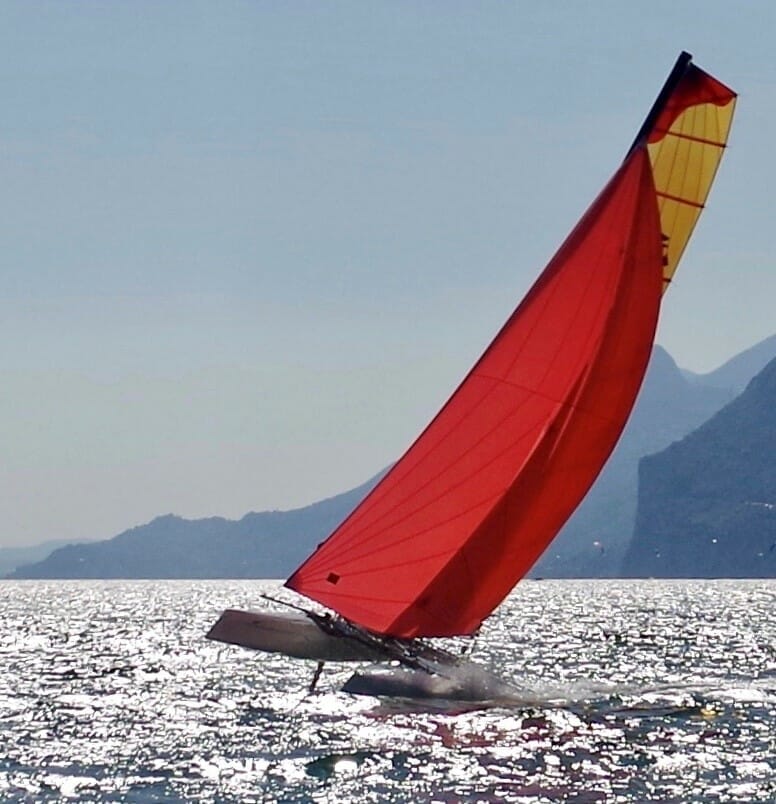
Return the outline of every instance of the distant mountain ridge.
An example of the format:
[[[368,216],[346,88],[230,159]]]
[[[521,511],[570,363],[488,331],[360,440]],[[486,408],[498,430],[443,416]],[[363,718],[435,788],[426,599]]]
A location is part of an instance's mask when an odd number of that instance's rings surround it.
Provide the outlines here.
[[[776,577],[776,362],[775,358],[749,384],[743,393],[695,431],[658,454],[645,457],[641,462],[637,520],[633,539],[624,561],[623,572],[626,576],[687,577]]]
[[[325,538],[381,477],[380,473],[361,486],[344,493],[296,510],[250,513],[236,521],[217,517],[189,520],[170,514],[158,517],[147,524],[130,529],[106,541],[66,546],[55,550],[45,559],[32,565],[19,567],[9,574],[9,578],[81,578],[104,579],[131,578],[145,579],[250,578],[285,577],[318,542]]]
[[[172,515],[163,516],[105,541],[62,547],[40,562],[18,567],[9,576],[15,578],[230,578],[285,577],[324,539],[376,483],[381,474],[355,489],[298,510],[251,513],[237,521],[216,517],[191,521]],[[730,360],[714,373],[687,378],[664,349],[655,347],[645,382],[627,429],[591,492],[530,574],[535,577],[619,577],[636,522],[639,461],[689,434],[731,401],[746,371],[758,372],[776,353],[776,335]]]
[[[575,513],[532,570],[533,575],[545,577],[617,577],[632,534],[635,522],[638,487],[638,462],[645,455],[659,450],[690,432],[732,399],[735,394],[732,390],[692,383],[686,380],[671,356],[661,346],[655,346],[645,381],[630,419],[621,439],[595,484]]]
[[[4,576],[20,566],[40,561],[46,558],[54,550],[72,543],[68,540],[60,539],[28,546],[12,547],[0,547],[0,577]]]
[[[743,391],[751,379],[761,371],[776,355],[776,333],[731,358],[715,370],[704,374],[699,374],[683,370],[684,377],[693,383],[713,387],[732,390],[736,395]]]

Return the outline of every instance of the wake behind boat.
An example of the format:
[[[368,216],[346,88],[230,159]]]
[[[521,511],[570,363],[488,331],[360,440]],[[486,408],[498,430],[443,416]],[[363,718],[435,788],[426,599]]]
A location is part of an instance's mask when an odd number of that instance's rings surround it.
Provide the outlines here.
[[[736,100],[735,92],[693,64],[690,54],[682,52],[620,166],[470,372],[431,423],[363,501],[287,580],[285,586],[335,613],[327,616],[301,608],[291,617],[228,610],[207,634],[212,639],[316,661],[384,661],[403,665],[397,672],[358,674],[344,687],[354,693],[431,697],[495,696],[514,688],[465,659],[431,645],[426,638],[473,635],[541,555],[587,493],[614,448],[633,407],[651,354],[661,301],[704,206],[727,141]]]

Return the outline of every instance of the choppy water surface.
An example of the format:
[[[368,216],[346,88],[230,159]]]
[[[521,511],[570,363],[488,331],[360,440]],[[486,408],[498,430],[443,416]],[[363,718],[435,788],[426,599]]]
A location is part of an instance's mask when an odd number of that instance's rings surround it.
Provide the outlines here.
[[[0,600],[0,800],[173,801],[177,800],[382,802],[459,801],[580,802],[770,802],[776,799],[776,584],[772,581],[524,582],[486,626],[473,656],[525,689],[525,700],[513,708],[467,711],[389,705],[336,692],[351,670],[326,668],[317,696],[304,696],[312,665],[207,642],[201,636],[223,607],[257,608],[269,583],[219,582],[1,582]]]

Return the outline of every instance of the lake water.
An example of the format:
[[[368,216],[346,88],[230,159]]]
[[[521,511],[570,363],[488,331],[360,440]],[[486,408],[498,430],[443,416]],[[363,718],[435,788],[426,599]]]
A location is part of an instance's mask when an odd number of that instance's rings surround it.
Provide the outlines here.
[[[325,668],[317,695],[305,695],[313,668],[310,664],[207,642],[201,636],[224,607],[253,608],[265,605],[259,594],[277,586],[261,582],[139,582],[5,581],[0,590],[0,800],[386,802],[462,801],[569,802],[773,802],[776,794],[776,581],[535,581],[522,583],[479,636],[472,656],[521,687],[525,698],[513,708],[468,711],[382,703],[337,692],[353,668]]]

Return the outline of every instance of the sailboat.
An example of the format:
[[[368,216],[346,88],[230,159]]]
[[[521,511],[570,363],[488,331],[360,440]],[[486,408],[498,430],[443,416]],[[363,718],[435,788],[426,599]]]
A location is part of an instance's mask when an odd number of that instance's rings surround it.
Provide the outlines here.
[[[467,660],[428,641],[432,637],[473,636],[545,550],[589,490],[617,442],[635,402],[651,353],[661,302],[706,201],[727,142],[737,94],[693,63],[691,54],[682,52],[619,168],[598,195],[478,361],[429,425],[348,517],[287,579],[284,586],[324,607],[325,614],[300,605],[291,611],[225,611],[207,635],[211,639],[319,662],[314,682],[324,661],[394,662],[400,674],[356,675],[344,688],[354,692],[494,699],[509,692],[509,685]]]

